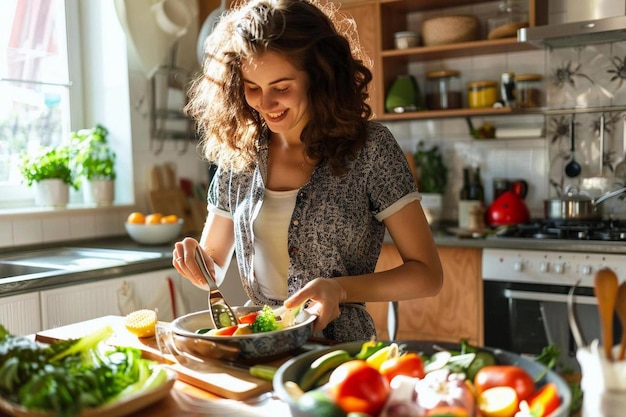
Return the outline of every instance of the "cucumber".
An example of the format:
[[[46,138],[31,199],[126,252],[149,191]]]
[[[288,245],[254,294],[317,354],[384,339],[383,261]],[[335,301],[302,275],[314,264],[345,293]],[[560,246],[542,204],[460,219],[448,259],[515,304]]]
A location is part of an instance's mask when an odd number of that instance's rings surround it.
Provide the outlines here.
[[[325,374],[343,363],[353,359],[351,355],[345,350],[340,349],[338,350],[334,350],[323,355],[313,361],[302,377],[299,386],[306,392],[317,385],[317,381]]]
[[[473,381],[476,374],[482,367],[496,364],[496,360],[495,356],[491,353],[486,351],[477,351],[475,357],[469,365],[466,370],[466,375],[469,380]]]
[[[298,410],[298,415],[304,417],[346,417],[346,413],[331,399],[323,392],[319,390],[312,390],[304,393],[296,402],[296,407]]]
[[[255,377],[269,381],[272,381],[275,374],[278,368],[274,366],[257,364],[250,367],[249,371],[250,375]]]

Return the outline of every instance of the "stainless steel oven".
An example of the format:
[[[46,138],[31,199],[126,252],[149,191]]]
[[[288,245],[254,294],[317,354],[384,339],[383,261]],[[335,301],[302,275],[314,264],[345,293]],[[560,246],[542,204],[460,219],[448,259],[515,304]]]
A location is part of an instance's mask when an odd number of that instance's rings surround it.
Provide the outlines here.
[[[575,370],[579,369],[575,356],[576,347],[573,340],[567,318],[567,294],[576,282],[580,281],[575,293],[576,311],[581,330],[587,341],[601,338],[597,305],[593,290],[593,282],[596,271],[604,267],[611,267],[623,281],[626,274],[626,255],[504,249],[484,249],[482,263],[484,298],[484,325],[485,345],[519,353],[532,355],[540,353],[542,349],[552,343],[561,351],[560,365]],[[619,340],[619,321],[616,316],[614,323],[615,340]]]

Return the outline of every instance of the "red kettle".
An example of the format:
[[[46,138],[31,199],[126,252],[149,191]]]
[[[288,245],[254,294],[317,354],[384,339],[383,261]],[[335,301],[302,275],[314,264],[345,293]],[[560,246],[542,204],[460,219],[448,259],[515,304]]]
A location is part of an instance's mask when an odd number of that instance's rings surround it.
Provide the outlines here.
[[[498,226],[528,223],[530,220],[530,214],[528,208],[520,195],[511,189],[502,193],[489,207],[487,213],[487,222],[492,226]]]

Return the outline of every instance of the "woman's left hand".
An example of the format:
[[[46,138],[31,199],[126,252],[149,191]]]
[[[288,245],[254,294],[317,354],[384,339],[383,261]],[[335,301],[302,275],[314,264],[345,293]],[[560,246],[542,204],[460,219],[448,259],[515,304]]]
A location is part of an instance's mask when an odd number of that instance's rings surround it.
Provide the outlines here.
[[[293,308],[310,299],[307,309],[308,312],[317,316],[317,318],[314,323],[313,331],[314,333],[322,331],[330,322],[338,317],[341,313],[339,304],[346,300],[346,292],[339,282],[333,278],[318,278],[311,281],[285,301],[284,305],[288,308]]]

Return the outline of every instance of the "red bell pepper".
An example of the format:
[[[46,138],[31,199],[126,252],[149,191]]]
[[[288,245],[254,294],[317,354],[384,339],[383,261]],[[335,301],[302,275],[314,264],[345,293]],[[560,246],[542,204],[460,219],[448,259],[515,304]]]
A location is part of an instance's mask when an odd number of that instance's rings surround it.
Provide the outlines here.
[[[239,323],[244,324],[252,324],[256,319],[259,314],[259,313],[255,311],[244,315],[239,318]]]
[[[555,383],[549,382],[532,394],[527,400],[531,412],[533,416],[542,417],[546,416],[553,412],[560,404],[558,389]]]
[[[213,334],[216,336],[232,336],[237,329],[238,329],[238,325],[232,325],[230,326],[224,327],[216,330]]]

